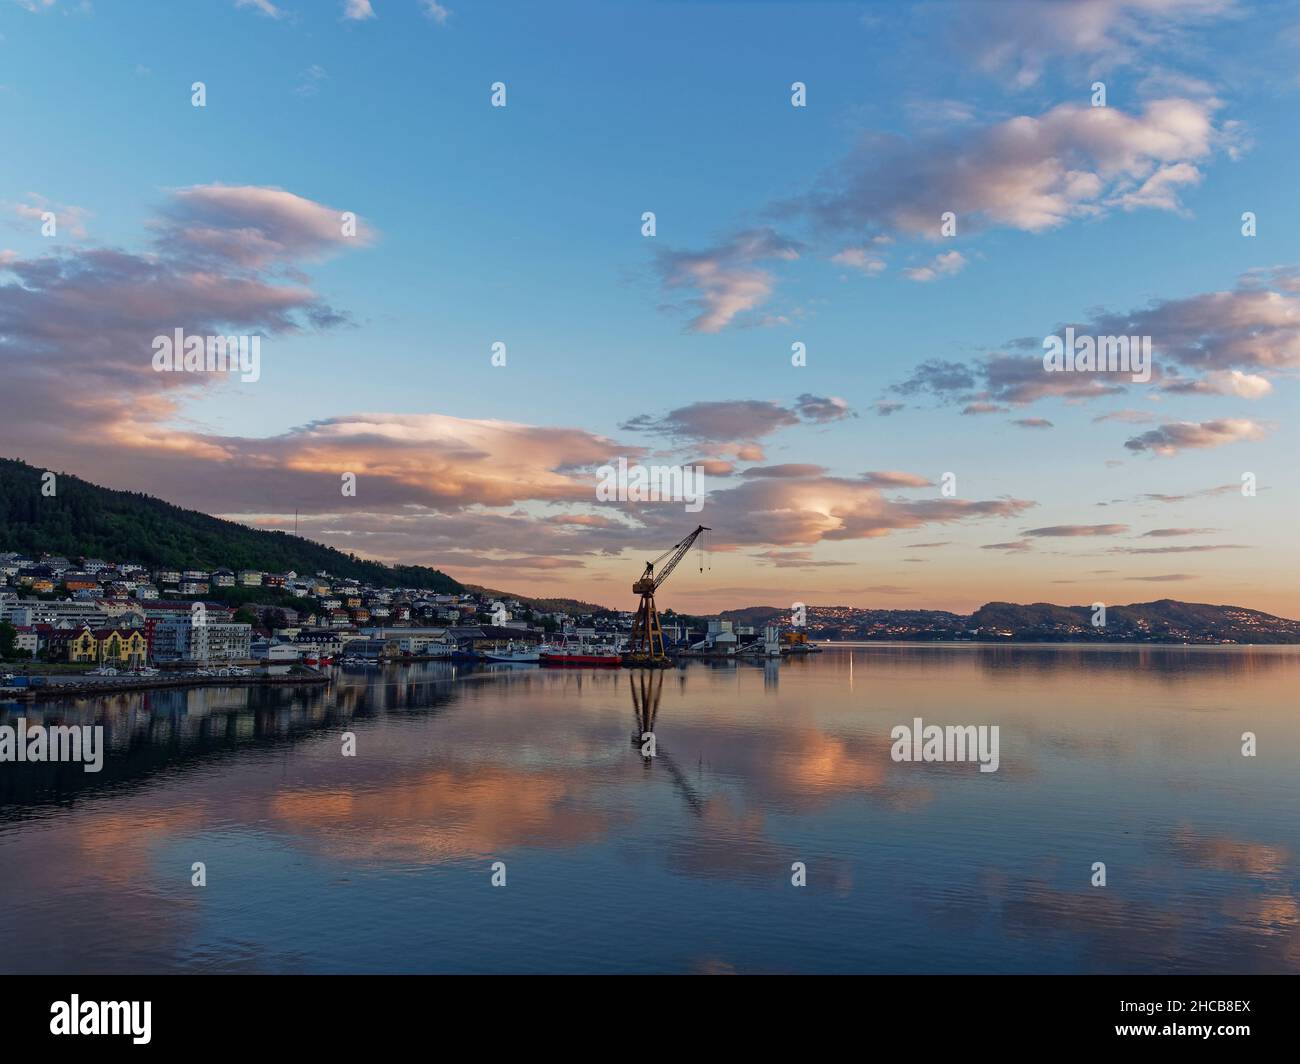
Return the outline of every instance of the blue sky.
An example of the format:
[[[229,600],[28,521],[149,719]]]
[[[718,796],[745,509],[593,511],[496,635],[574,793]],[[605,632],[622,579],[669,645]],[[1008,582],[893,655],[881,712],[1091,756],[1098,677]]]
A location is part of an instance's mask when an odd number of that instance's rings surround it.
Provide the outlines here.
[[[189,230],[162,226],[182,189],[276,189],[297,197],[287,211],[357,212],[371,239],[344,246],[309,241],[255,267],[258,284],[304,286],[346,323],[270,332],[261,381],[174,387],[144,425],[115,414],[111,448],[76,443],[86,408],[52,395],[51,367],[103,356],[85,339],[61,348],[28,322],[43,275],[0,277],[0,313],[22,324],[0,339],[0,357],[24,368],[11,391],[64,433],[0,429],[2,453],[229,515],[276,525],[297,503],[311,535],[367,555],[437,564],[469,581],[618,601],[629,559],[690,529],[680,510],[626,508],[608,534],[545,540],[549,517],[598,514],[579,489],[532,492],[515,442],[496,464],[522,483],[519,492],[425,489],[461,475],[444,454],[422,473],[418,445],[387,466],[364,443],[325,458],[300,428],[363,414],[500,421],[577,433],[580,461],[647,448],[674,458],[729,463],[704,516],[727,551],[683,606],[810,600],[967,607],[992,598],[1137,601],[1166,595],[1300,613],[1300,586],[1277,586],[1279,560],[1293,556],[1296,338],[1291,274],[1269,274],[1268,350],[1223,351],[1262,323],[1227,306],[1202,360],[1196,335],[1161,336],[1185,315],[1170,303],[1236,291],[1244,273],[1296,267],[1296,6],[1221,0],[973,4],[464,4],[409,1],[337,2],[0,2],[0,135],[11,165],[0,169],[0,252],[19,262],[76,261],[95,248],[173,255]],[[896,391],[927,362],[975,364],[1024,337],[1023,359],[1056,327],[1150,307],[1157,366],[1214,382],[1197,395],[1138,386],[1091,399]],[[931,481],[956,470],[960,499],[988,510],[929,509],[930,487],[868,495],[856,484],[827,483],[826,508],[796,520],[781,493],[745,494],[744,468],[817,464],[831,480],[897,470]],[[793,412],[799,395],[839,399],[842,413],[719,437],[701,426],[702,403],[760,402]],[[349,511],[308,485],[358,465],[383,483],[382,506]],[[135,416],[161,392],[125,355],[95,394],[119,393]],[[1125,442],[1163,426],[1228,423],[1225,439],[1134,450]],[[696,328],[699,260],[743,309]],[[187,221],[272,235],[278,220],[205,203]],[[1250,500],[1219,493],[1171,505],[1112,501],[1204,491],[1237,481],[1252,470],[1265,490]],[[1202,551],[1135,556],[1145,532],[1163,527],[1212,532],[1167,537]],[[1119,127],[1088,144],[1091,85],[1100,79]],[[1058,178],[1016,196],[1014,184],[1056,164],[1099,181],[1086,193]],[[787,243],[790,255],[726,255],[740,234],[760,232]],[[1026,160],[1009,142],[1017,121],[1036,123],[1043,142]],[[884,263],[873,273],[831,259],[856,246]],[[907,274],[955,252],[953,271],[925,282]],[[41,237],[33,206],[64,215],[58,238]],[[171,329],[175,315],[150,305],[140,335]],[[958,235],[940,238],[937,214],[955,194]],[[1034,193],[1050,196],[1059,215],[1046,225],[1026,205]],[[1224,393],[1232,371],[1248,375],[1267,394]],[[575,484],[577,457],[542,470]],[[198,319],[219,327],[258,323],[252,314]],[[637,414],[657,420],[657,434],[623,428]],[[49,299],[81,308],[69,279]],[[508,107],[489,106],[492,82],[506,82]],[[207,107],[191,107],[191,82],[206,82]],[[807,107],[790,106],[792,82],[807,84]],[[507,366],[489,364],[491,343],[507,343]],[[807,344],[808,365],[790,366],[792,342]],[[1257,213],[1257,236],[1240,234],[1245,210]],[[657,235],[640,235],[645,210],[657,214]],[[1147,420],[1094,422],[1123,409]],[[216,278],[251,277],[247,260]],[[400,532],[391,515],[422,519]],[[973,400],[999,409],[963,415]],[[763,296],[743,302],[753,276]],[[443,447],[455,420],[433,432]]]

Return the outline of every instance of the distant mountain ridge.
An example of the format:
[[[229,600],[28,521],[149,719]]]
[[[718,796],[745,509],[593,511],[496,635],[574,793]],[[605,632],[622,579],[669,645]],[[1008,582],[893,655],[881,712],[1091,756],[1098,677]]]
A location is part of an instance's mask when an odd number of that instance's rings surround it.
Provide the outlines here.
[[[106,489],[67,473],[58,473],[54,496],[42,495],[42,470],[18,460],[0,458],[0,550],[39,556],[44,553],[138,563],[152,567],[252,569],[273,572],[296,571],[303,575],[325,570],[332,576],[383,585],[456,593],[463,591],[461,583],[439,570],[422,566],[387,566],[281,531],[260,530],[178,507],[146,494]]]
[[[925,639],[970,638],[984,640],[1053,641],[1228,642],[1247,643],[1300,643],[1300,622],[1239,606],[1192,603],[1163,599],[1152,602],[1107,606],[1104,625],[1094,625],[1094,607],[1033,603],[989,602],[969,615],[933,610],[888,610],[809,606],[806,611],[810,634],[831,638],[920,638]],[[788,620],[790,609],[763,606],[724,611],[720,616],[740,624],[764,624]]]

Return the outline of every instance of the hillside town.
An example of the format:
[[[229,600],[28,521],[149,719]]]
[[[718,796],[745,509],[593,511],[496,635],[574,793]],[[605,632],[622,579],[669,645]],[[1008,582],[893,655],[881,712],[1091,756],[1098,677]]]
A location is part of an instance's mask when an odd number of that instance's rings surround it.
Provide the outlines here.
[[[322,572],[307,574],[253,570],[154,568],[129,562],[43,555],[38,558],[0,552],[0,626],[11,625],[9,660],[91,666],[105,672],[215,664],[283,666],[430,658],[482,659],[500,651],[504,660],[529,660],[529,651],[547,640],[567,639],[618,649],[632,630],[633,613],[544,611],[518,599],[468,590],[458,593],[375,586]],[[696,629],[668,615],[663,622],[665,644],[682,652],[729,654],[758,640],[764,631],[722,620],[706,621]]]

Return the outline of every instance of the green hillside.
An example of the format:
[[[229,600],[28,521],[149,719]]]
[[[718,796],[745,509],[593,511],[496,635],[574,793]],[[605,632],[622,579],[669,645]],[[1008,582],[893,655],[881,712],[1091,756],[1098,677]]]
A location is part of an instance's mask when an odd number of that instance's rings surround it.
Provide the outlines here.
[[[451,592],[462,591],[461,585],[443,572],[422,566],[385,566],[284,532],[258,530],[175,506],[144,494],[105,489],[68,474],[58,473],[56,496],[46,498],[41,492],[42,470],[20,461],[0,458],[0,550],[36,555],[47,553],[135,562],[152,567],[255,569],[274,572],[295,571],[303,575],[325,570],[333,576],[387,585]]]

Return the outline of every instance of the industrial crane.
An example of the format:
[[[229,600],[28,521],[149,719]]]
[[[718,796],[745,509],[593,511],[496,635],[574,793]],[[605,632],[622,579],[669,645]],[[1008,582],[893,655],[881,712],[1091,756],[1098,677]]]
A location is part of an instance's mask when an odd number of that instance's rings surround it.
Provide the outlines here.
[[[633,592],[641,596],[627,650],[627,664],[661,668],[669,663],[664,648],[663,634],[653,594],[665,581],[702,533],[711,530],[701,524],[692,533],[651,562],[647,562],[642,576],[632,586]],[[664,562],[656,575],[655,568]]]

